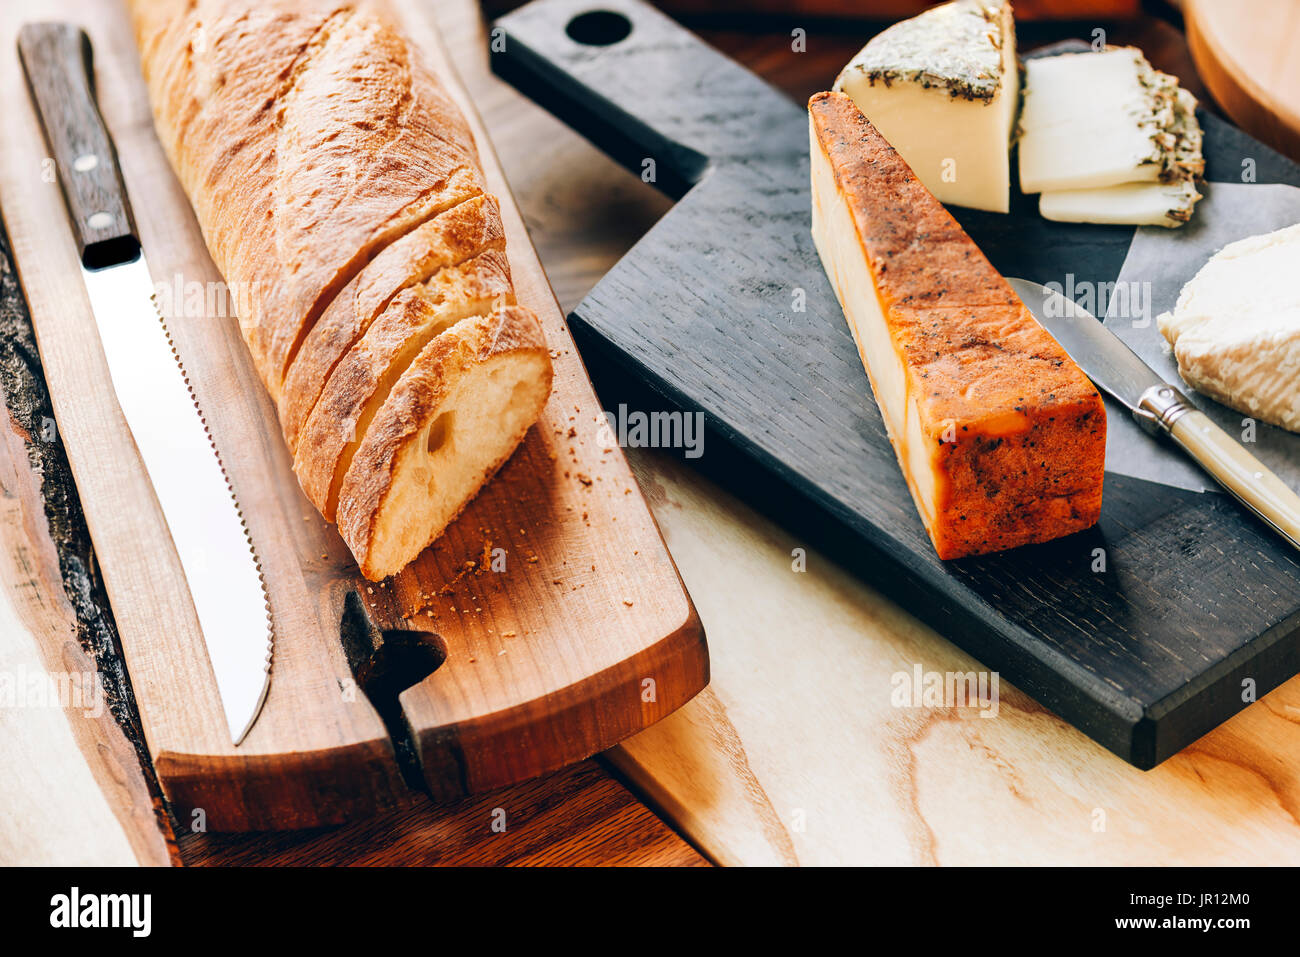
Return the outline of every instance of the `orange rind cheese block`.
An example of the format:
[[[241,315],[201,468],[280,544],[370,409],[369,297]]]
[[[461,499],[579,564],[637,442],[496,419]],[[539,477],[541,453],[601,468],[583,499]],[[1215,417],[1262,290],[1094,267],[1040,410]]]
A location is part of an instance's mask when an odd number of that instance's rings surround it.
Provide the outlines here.
[[[1103,400],[1088,379],[1026,308],[965,232],[846,95],[827,91],[810,100],[813,238],[854,336],[887,429],[920,516],[940,558],[947,560],[1042,542],[1083,530],[1098,522],[1102,497],[1106,424]]]

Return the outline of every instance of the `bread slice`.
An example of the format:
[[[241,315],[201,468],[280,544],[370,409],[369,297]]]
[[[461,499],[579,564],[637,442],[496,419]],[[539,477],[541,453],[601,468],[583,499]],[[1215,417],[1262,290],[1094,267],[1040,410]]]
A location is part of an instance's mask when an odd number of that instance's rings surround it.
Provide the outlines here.
[[[496,198],[485,193],[449,209],[382,250],[349,284],[319,318],[290,362],[278,409],[285,437],[291,452],[296,454],[300,433],[336,366],[369,326],[400,292],[435,275],[439,270],[458,265],[487,250],[505,251],[505,235]]]
[[[550,392],[551,366],[540,322],[528,308],[510,306],[459,324],[432,340],[403,374],[370,424],[341,485],[337,518],[341,535],[358,559],[363,575],[377,581],[398,571],[442,533],[512,453],[543,409]]]
[[[460,265],[440,271],[427,282],[400,293],[335,368],[301,434],[294,467],[304,490],[327,520],[334,521],[339,487],[354,452],[393,385],[429,341],[466,318],[489,313],[498,306],[514,304],[508,264],[503,253],[492,249]]]

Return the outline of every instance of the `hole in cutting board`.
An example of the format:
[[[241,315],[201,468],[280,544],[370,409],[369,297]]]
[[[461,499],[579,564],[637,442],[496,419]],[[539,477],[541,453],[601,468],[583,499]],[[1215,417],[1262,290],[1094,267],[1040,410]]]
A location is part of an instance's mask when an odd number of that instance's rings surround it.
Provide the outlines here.
[[[597,10],[581,14],[570,20],[565,29],[568,36],[576,42],[587,46],[609,46],[621,41],[631,34],[632,28],[630,20],[622,14],[610,11]]]
[[[435,633],[403,629],[381,629],[374,623],[359,593],[351,590],[346,596],[340,624],[340,639],[354,679],[383,722],[392,742],[396,761],[405,782],[412,790],[424,792],[426,788],[417,749],[402,711],[399,698],[402,692],[418,684],[439,668],[446,661],[447,653],[442,637]]]

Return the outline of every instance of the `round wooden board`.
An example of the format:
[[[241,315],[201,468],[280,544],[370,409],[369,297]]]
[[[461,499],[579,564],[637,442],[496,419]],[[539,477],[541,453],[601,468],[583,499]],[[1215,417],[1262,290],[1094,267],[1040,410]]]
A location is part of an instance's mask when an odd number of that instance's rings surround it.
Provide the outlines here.
[[[1300,59],[1293,55],[1300,46],[1300,0],[1237,0],[1231,4],[1218,0],[1185,0],[1184,13],[1188,40],[1197,68],[1210,92],[1227,113],[1245,131],[1296,160],[1300,160]]]

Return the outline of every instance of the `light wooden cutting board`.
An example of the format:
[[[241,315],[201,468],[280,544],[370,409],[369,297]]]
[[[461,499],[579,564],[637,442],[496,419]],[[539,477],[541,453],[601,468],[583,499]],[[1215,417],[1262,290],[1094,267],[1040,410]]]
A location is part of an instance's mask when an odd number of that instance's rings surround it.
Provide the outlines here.
[[[1209,91],[1232,119],[1250,134],[1300,162],[1300,2],[1294,0],[1186,0],[1182,3],[1189,44],[1198,69]]]
[[[878,592],[809,549],[805,573],[794,571],[792,551],[808,544],[763,518],[699,475],[659,454],[635,455],[635,468],[709,632],[713,669],[712,686],[681,711],[611,752],[615,761],[712,859],[726,863],[872,864],[1294,864],[1300,861],[1300,678],[1293,679],[1152,771],[1138,771],[1003,682],[997,717],[986,718],[975,708],[898,708],[890,702],[897,673],[979,671],[982,666]]]
[[[326,825],[406,802],[413,784],[444,800],[501,786],[591,755],[672,712],[707,683],[707,654],[699,622],[622,454],[599,439],[605,422],[484,131],[448,60],[427,4],[404,0],[393,5],[407,35],[444,77],[472,123],[491,189],[501,198],[518,300],[542,316],[557,373],[551,402],[519,451],[440,541],[402,574],[383,584],[364,583],[338,536],[309,505],[297,485],[269,400],[259,385],[233,316],[176,319],[168,324],[233,482],[267,579],[276,634],[271,692],[262,715],[240,748],[232,747],[179,563],[116,401],[85,294],[58,186],[46,173],[46,152],[15,53],[16,30],[25,19],[67,19],[85,26],[94,44],[99,102],[115,142],[155,282],[181,286],[220,282],[156,138],[124,5],[116,1],[39,0],[0,7],[0,110],[8,124],[0,146],[0,201],[35,327],[49,389],[110,598],[154,767],[179,820],[201,817],[210,831]],[[405,647],[411,688],[360,686],[368,664]],[[350,618],[351,654],[340,639],[347,596],[355,592],[366,612]]]

